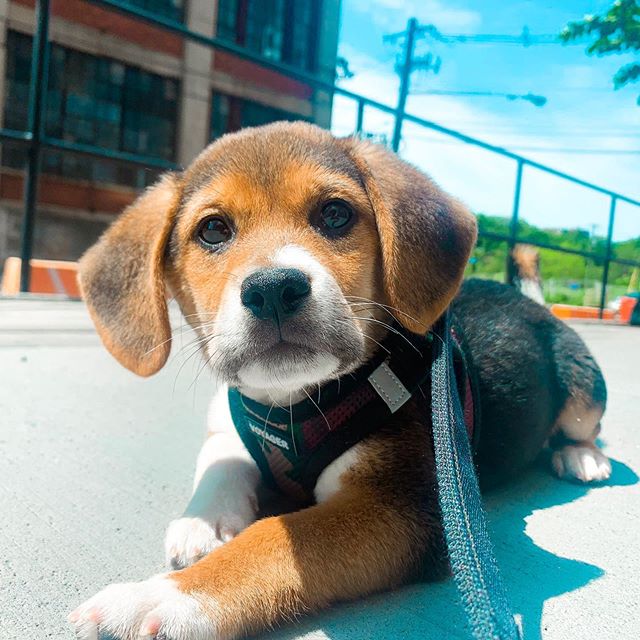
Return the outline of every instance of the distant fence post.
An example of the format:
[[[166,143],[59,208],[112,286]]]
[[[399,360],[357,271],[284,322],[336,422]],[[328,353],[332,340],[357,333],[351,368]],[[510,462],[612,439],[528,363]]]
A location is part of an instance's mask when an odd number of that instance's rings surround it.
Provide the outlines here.
[[[30,283],[30,262],[32,255],[40,164],[43,117],[45,104],[47,80],[49,23],[50,4],[49,0],[38,0],[36,8],[36,30],[32,45],[32,58],[28,112],[28,131],[31,137],[28,149],[28,156],[25,179],[25,197],[24,214],[21,232],[21,259],[20,292],[28,292]]]
[[[509,227],[509,236],[505,270],[505,280],[507,284],[513,284],[515,273],[515,267],[511,255],[517,241],[518,231],[519,213],[520,199],[524,161],[518,158],[515,186],[512,214]]]
[[[612,240],[617,198],[613,195],[611,199],[606,244],[603,271],[601,293],[599,309],[599,317],[602,321],[606,302],[606,294],[608,282],[609,270],[612,254]]]
[[[365,103],[363,99],[359,98],[357,102],[357,110],[356,132],[360,137],[363,131],[364,121],[364,115]]]

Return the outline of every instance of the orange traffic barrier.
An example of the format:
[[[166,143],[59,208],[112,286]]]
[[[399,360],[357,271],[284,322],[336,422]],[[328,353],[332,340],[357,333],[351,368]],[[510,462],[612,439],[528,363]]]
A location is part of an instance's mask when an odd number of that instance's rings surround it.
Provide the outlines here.
[[[596,320],[600,318],[599,311],[599,307],[579,306],[563,304],[553,304],[550,309],[553,314],[560,319],[592,319]],[[615,314],[613,310],[608,309],[604,309],[602,319],[605,320],[615,320]]]
[[[53,294],[58,294],[76,298],[81,297],[80,290],[77,281],[77,262],[36,259],[30,261],[31,268],[30,293]],[[5,295],[14,295],[20,292],[20,279],[21,259],[16,257],[10,257],[5,260],[2,281],[1,292]]]
[[[619,310],[620,321],[626,324],[630,323],[632,314],[637,304],[640,304],[640,300],[637,298],[629,296],[622,296],[620,301],[620,305]]]

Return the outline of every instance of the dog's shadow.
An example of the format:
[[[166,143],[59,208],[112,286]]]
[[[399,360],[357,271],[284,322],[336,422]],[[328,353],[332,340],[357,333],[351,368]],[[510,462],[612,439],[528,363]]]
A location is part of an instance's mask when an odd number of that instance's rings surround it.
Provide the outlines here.
[[[535,544],[527,531],[527,519],[535,520],[539,511],[570,503],[604,487],[628,486],[638,482],[638,476],[626,464],[612,460],[612,476],[607,482],[591,485],[574,484],[558,481],[540,464],[507,487],[493,492],[485,497],[491,534],[499,564],[505,580],[514,612],[520,616],[526,640],[539,640],[545,636],[542,627],[542,611],[547,600],[579,589],[604,575],[604,571],[595,565],[557,555]],[[286,627],[270,637],[280,640],[327,638],[334,640],[385,640],[435,638],[470,638],[462,609],[452,579],[437,583],[416,584],[355,603],[336,606],[330,610],[304,620],[299,624]],[[546,522],[536,538],[564,535],[566,542],[580,537],[580,526],[567,520],[567,514],[559,514],[549,526],[561,529],[562,533],[545,530]]]

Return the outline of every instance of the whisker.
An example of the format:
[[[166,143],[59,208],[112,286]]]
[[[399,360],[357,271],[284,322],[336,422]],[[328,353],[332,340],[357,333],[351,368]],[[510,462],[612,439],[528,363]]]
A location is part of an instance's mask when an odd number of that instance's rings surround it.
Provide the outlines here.
[[[218,355],[218,351],[214,351],[209,357],[205,359],[203,363],[199,369],[194,379],[187,389],[188,392],[196,383],[199,377],[202,372],[207,366],[215,355]],[[195,386],[194,388],[194,395],[195,393]]]
[[[214,350],[205,361],[196,375],[192,385],[196,384],[203,370],[208,367],[212,370],[215,370],[215,366],[220,359],[224,354],[218,350]],[[194,388],[194,399],[195,397],[195,386]],[[215,362],[213,360],[215,356]],[[211,339],[214,337],[216,336],[212,336]]]
[[[175,393],[175,389],[177,382],[177,380],[182,370],[188,361],[192,358],[197,354],[202,352],[206,348],[207,344],[216,337],[215,333],[214,335],[208,336],[203,337],[196,340],[191,343],[186,348],[195,343],[197,345],[193,350],[187,357],[180,366],[174,380],[173,390]],[[210,358],[217,352],[214,352],[214,354],[211,354]]]
[[[274,407],[274,403],[272,403],[267,414],[265,418],[262,436],[261,447],[262,451],[266,453],[266,434],[267,426],[270,415],[271,412]]]
[[[422,357],[422,354],[418,348],[404,335],[393,327],[379,320],[371,318],[360,318],[361,320],[366,321],[373,322],[381,325],[387,328],[388,330],[397,335],[407,342],[408,345],[413,349]]]
[[[190,314],[183,314],[184,319],[194,317],[206,316],[210,315],[213,316],[217,314],[217,311],[199,311],[201,312],[197,312]]]
[[[287,409],[276,401],[277,400],[274,400],[270,392],[268,390],[267,393],[269,397],[270,400],[279,408],[286,411]]]
[[[345,299],[361,300],[379,307],[395,311],[407,317],[412,320],[418,324],[424,324],[414,317],[407,313],[395,307],[378,302],[365,297],[357,296],[345,296]]]
[[[164,340],[148,350],[143,355],[143,357],[148,355],[157,349],[170,342],[174,339],[175,335],[174,334],[180,331],[181,336],[184,335],[185,330],[195,330],[209,326],[210,323],[201,324],[194,326],[182,323],[177,327],[170,327],[171,335],[168,339]]]
[[[182,370],[189,360],[197,354],[200,353],[200,349],[195,349],[183,362],[180,366],[178,370],[174,379],[173,389],[172,392],[175,393],[177,382],[177,381]]]
[[[319,412],[322,416],[326,423],[329,430],[330,431],[332,431],[332,428],[325,415],[309,394],[304,387],[302,389],[312,403],[317,408]]]
[[[391,355],[391,354],[390,350],[385,347],[378,341],[372,337],[368,335],[363,332],[363,337],[367,338],[375,343],[383,350],[389,355]]]
[[[290,427],[291,439],[293,444],[294,450],[296,457],[298,456],[296,441],[293,426],[293,420],[292,401],[291,392],[289,392],[289,399]]]
[[[351,303],[347,301],[347,303],[351,308],[354,305],[360,305],[360,308],[373,307],[378,307],[392,317],[394,321],[398,321],[398,318],[391,312],[394,311],[412,320],[426,331],[427,327],[428,328],[426,324],[407,313],[395,307],[377,302],[362,297],[362,302],[357,302]]]
[[[199,336],[195,339],[191,341],[186,345],[182,346],[179,351],[175,355],[173,359],[178,358],[185,351],[193,347],[195,349],[187,357],[187,359],[192,356],[203,347],[205,347],[212,340],[221,334],[213,334],[209,335]]]

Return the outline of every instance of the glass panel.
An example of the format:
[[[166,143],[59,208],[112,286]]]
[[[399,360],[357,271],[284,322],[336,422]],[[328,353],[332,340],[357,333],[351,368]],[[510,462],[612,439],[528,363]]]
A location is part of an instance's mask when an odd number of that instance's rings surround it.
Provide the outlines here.
[[[318,27],[319,29],[317,0],[219,0],[216,21],[216,33],[218,37],[245,46],[249,50],[276,61],[282,61],[304,69],[311,70],[315,69],[315,53]]]
[[[632,303],[629,299],[621,304],[621,296],[639,296],[640,286],[640,207],[623,201],[617,201],[613,233],[612,254],[614,258],[631,261],[637,264],[628,264],[610,263],[607,290],[607,302],[612,309],[620,312],[622,321],[627,322]]]
[[[361,134],[364,139],[387,146],[391,145],[394,123],[394,118],[389,114],[373,107],[365,107],[363,122],[363,129]],[[354,121],[354,131],[355,129],[355,119]]]
[[[474,277],[499,281],[504,283],[505,277],[505,270],[507,251],[507,242],[480,236],[465,271],[465,277],[469,278]],[[486,228],[481,216],[479,220],[479,226],[481,230]],[[492,230],[492,226],[489,221],[488,230]]]
[[[244,100],[242,103],[242,112],[241,121],[242,127],[257,126],[280,120],[286,120],[290,121],[301,120],[306,120],[303,116],[282,110],[255,102]]]
[[[291,49],[289,61],[292,65],[309,70],[313,70],[315,66],[315,58],[314,46],[317,34],[315,32],[318,26],[315,22],[315,2],[308,0],[304,2],[293,2],[293,16],[291,28]]]
[[[258,126],[281,120],[293,121],[309,119],[299,114],[289,112],[256,102],[233,97],[222,94],[213,94],[212,99],[211,126],[211,140],[240,127]]]
[[[282,59],[284,28],[284,13],[285,7],[284,0],[248,0],[247,7],[247,16],[245,38],[245,46],[250,50],[277,61]]]
[[[0,197],[3,201],[3,205],[0,209],[0,280],[2,276],[6,258],[20,255],[21,235],[21,228],[24,209],[22,200],[24,191],[23,173],[27,158],[26,149],[24,145],[9,141],[2,141],[0,147],[2,154],[2,162],[3,166],[0,173]]]
[[[183,21],[184,0],[125,0],[125,4],[133,5],[141,8],[153,13],[170,19],[179,22]]]
[[[602,265],[584,257],[547,249],[539,249],[540,257],[540,267],[543,283],[543,289],[545,300],[548,304],[558,303],[576,305],[599,306],[602,286],[601,284],[603,272]]]
[[[230,100],[228,95],[214,93],[212,97],[211,118],[211,139],[215,139],[221,136],[229,130]]]
[[[237,42],[238,28],[238,22],[239,0],[218,0],[216,32],[217,37],[225,39],[233,42]]]
[[[6,52],[6,75],[4,113],[4,127],[17,130],[26,130],[27,122],[31,57],[31,37],[10,31],[7,35]]]
[[[177,116],[178,81],[127,66],[119,62],[52,45],[45,119],[45,129],[48,135],[68,141],[159,157],[171,160],[175,154],[175,124]],[[49,150],[43,151],[42,168],[47,173],[84,180],[142,186],[146,185],[147,175],[142,169],[117,167],[105,161]],[[8,38],[6,82],[7,92],[4,115],[6,128],[26,129],[31,38],[9,31]],[[22,166],[25,150],[7,147],[2,158],[4,166]]]
[[[125,74],[126,89],[123,96],[122,141],[122,149],[136,153],[157,156],[170,160],[174,157],[175,147],[174,127],[177,116],[177,81],[136,69],[127,67]]]
[[[520,206],[519,240],[529,239],[555,244],[569,248],[585,251],[592,251],[604,256],[605,243],[608,225],[610,197],[535,168],[524,166]]]
[[[618,200],[616,204],[613,232],[613,254],[618,257],[627,259],[640,261],[640,206]]]
[[[356,131],[358,105],[356,101],[339,94],[335,94],[333,99],[331,129],[332,133],[337,136],[346,136],[352,134]]]
[[[420,125],[405,121],[403,125],[400,153],[403,158],[414,164],[431,176],[442,188],[459,198],[469,206],[475,214],[482,213],[497,219],[496,224],[502,226],[507,225],[512,213],[516,168],[515,162],[511,159],[499,156],[489,151],[463,142]]]
[[[624,311],[624,304],[621,299],[624,297],[640,297],[640,266],[634,266],[615,263],[611,262],[609,270],[606,297],[606,302],[607,306],[615,311]],[[626,317],[622,319],[626,322]],[[621,303],[623,307],[621,310]]]

